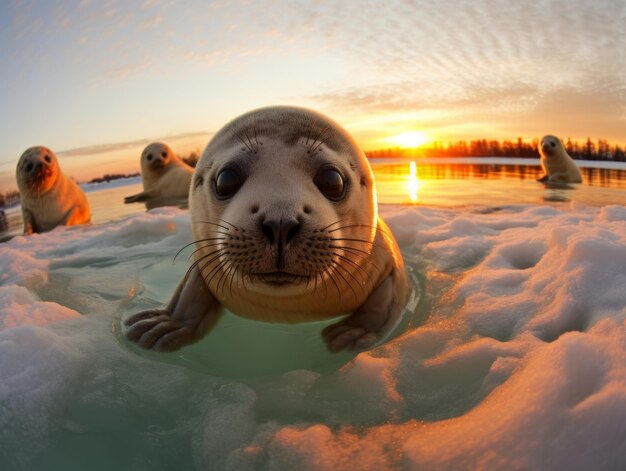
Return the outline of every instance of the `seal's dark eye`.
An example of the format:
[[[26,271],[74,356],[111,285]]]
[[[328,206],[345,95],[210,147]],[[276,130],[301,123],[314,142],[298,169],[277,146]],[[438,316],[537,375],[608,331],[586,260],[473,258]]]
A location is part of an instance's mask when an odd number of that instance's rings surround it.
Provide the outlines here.
[[[164,158],[168,157],[167,156],[167,154],[165,151],[161,153],[161,156]]]
[[[215,190],[218,197],[223,198],[227,198],[233,196],[240,188],[243,182],[239,174],[235,170],[226,168],[219,173],[215,182]]]
[[[336,200],[341,199],[344,195],[344,189],[345,187],[342,175],[336,170],[329,168],[325,168],[318,171],[318,172],[314,179],[314,183],[322,193],[328,198],[332,200]]]
[[[51,163],[51,157],[48,155],[47,154],[44,158],[47,163]]]
[[[148,154],[147,156],[147,160],[150,161],[152,161],[153,157],[152,154]]]
[[[30,161],[26,167],[26,169],[29,173],[33,168],[33,163],[31,162]]]
[[[550,143],[551,147],[555,147],[556,143],[555,145],[555,142],[552,142]]]

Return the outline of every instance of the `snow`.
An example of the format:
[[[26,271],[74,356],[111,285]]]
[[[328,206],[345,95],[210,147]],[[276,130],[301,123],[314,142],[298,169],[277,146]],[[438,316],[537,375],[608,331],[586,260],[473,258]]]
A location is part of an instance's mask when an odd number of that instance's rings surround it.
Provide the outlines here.
[[[141,183],[142,181],[141,176],[135,176],[129,177],[115,179],[108,181],[89,183],[81,183],[81,187],[85,192],[98,191],[104,189],[115,188]]]
[[[251,325],[232,319],[219,327],[205,345],[209,367],[180,357],[148,354],[132,348],[119,336],[119,316],[166,301],[187,264],[185,253],[172,263],[175,252],[191,240],[188,212],[165,208],[90,227],[58,228],[50,233],[16,237],[0,247],[0,469],[181,469],[274,470],[489,469],[626,469],[626,207],[615,205],[594,207],[572,202],[556,205],[519,205],[451,208],[381,205],[381,214],[389,224],[421,286],[422,297],[403,334],[369,352],[341,357],[312,350],[326,368],[295,368],[300,340],[268,354],[273,360],[290,359],[277,370],[262,376],[228,375],[227,367],[255,361],[260,345],[247,345],[253,337],[272,338],[271,344],[293,334],[269,325],[266,331],[254,329],[228,352],[226,342]],[[301,326],[308,337],[318,340],[319,327]]]

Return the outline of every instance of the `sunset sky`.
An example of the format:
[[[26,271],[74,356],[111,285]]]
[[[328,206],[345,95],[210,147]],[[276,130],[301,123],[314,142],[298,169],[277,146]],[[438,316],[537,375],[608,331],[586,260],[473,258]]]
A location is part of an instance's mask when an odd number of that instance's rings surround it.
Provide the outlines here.
[[[243,111],[274,104],[309,106],[333,117],[354,134],[366,150],[403,144],[392,136],[418,132],[418,142],[480,138],[532,138],[551,133],[575,139],[600,138],[626,144],[626,3],[622,0],[501,1],[495,0],[338,1],[114,1],[53,1],[1,1],[0,6],[0,191],[14,187],[14,164],[25,149],[33,145],[45,145],[56,151],[66,172],[81,180],[109,172],[138,170],[139,151],[148,141],[160,138],[182,153],[203,148],[212,133]]]

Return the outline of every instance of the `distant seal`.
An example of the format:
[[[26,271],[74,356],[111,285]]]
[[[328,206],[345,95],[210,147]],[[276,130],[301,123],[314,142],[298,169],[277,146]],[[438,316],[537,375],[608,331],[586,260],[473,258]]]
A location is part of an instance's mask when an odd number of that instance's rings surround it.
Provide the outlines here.
[[[196,168],[190,192],[190,211],[195,248],[193,264],[181,281],[165,309],[148,311],[132,315],[124,321],[124,333],[128,339],[147,349],[171,351],[200,339],[216,324],[223,306],[243,317],[270,322],[297,323],[347,315],[321,332],[330,351],[366,349],[383,340],[399,320],[410,290],[400,251],[386,224],[378,217],[372,170],[362,150],[345,130],[329,118],[310,110],[290,107],[268,107],[247,113],[226,124],[207,145]]]
[[[56,155],[48,147],[36,146],[26,150],[19,159],[16,169],[16,178],[20,194],[25,234],[49,231],[60,225],[71,226],[90,222],[90,209],[88,201],[84,193],[76,182],[64,175],[60,168]]]
[[[124,203],[145,202],[149,208],[158,206],[187,204],[189,190],[193,169],[176,156],[168,145],[157,142],[149,144],[143,151],[140,158],[143,187],[143,191],[135,195],[129,196],[124,199]]]
[[[539,151],[541,158],[541,164],[545,174],[539,181],[551,183],[582,183],[582,178],[580,170],[572,158],[567,153],[562,142],[558,137],[551,135],[547,135],[541,138],[539,145]]]

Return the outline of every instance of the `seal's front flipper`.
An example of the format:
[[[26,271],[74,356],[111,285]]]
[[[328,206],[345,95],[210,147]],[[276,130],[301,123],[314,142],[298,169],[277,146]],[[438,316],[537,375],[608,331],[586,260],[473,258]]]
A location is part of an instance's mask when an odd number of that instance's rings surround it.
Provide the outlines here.
[[[137,194],[129,196],[124,198],[124,202],[125,204],[137,202],[142,202],[147,200],[151,197],[149,192],[142,192]]]
[[[65,218],[63,224],[69,226],[81,224],[89,221],[90,218],[85,218],[85,208],[76,206],[69,211]]]
[[[545,182],[549,180],[549,178],[548,174],[545,174],[545,175],[537,179],[538,182]]]
[[[188,277],[183,279],[179,284],[169,304],[165,309],[145,311],[132,315],[123,322],[124,334],[127,339],[136,343],[143,348],[167,352],[177,350],[183,346],[197,341],[209,332],[219,319],[222,306],[208,289],[198,269],[194,268]]]
[[[33,215],[31,211],[22,208],[23,221],[24,225],[24,234],[29,235],[36,232],[36,223]]]
[[[345,349],[352,350],[364,350],[372,347],[386,336],[398,322],[403,306],[398,299],[394,299],[394,282],[393,275],[389,274],[385,279],[370,295],[364,303],[354,312],[343,320],[324,329],[322,334],[329,350],[333,352]]]

